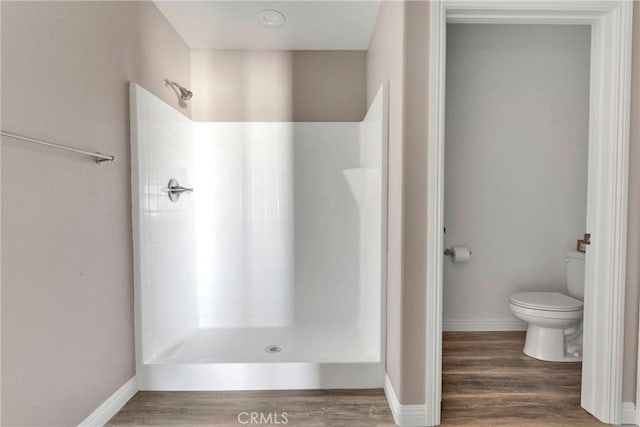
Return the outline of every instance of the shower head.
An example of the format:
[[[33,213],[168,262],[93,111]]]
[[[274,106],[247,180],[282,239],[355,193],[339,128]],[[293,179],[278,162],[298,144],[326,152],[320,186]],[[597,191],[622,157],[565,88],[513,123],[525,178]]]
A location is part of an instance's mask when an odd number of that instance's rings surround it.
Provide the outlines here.
[[[173,87],[178,90],[180,99],[183,101],[187,101],[191,99],[193,95],[193,93],[179,84],[175,82],[165,79],[165,85]]]

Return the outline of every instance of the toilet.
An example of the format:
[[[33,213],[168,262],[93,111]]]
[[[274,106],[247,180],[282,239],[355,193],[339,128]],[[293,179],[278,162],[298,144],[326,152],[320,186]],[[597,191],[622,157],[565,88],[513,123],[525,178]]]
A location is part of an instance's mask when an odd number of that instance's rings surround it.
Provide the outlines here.
[[[585,265],[584,253],[576,252],[567,252],[565,257],[566,267],[566,282],[569,296],[558,292],[522,292],[511,295],[510,300],[510,310],[514,316],[528,323],[524,352],[528,356],[541,360],[559,362],[574,362],[582,360],[582,327]]]

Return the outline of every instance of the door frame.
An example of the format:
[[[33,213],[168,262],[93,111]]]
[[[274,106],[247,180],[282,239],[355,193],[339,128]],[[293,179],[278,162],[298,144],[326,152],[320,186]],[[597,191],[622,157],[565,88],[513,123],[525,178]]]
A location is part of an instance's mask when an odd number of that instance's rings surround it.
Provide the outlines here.
[[[579,1],[498,1],[432,0],[430,4],[428,153],[427,220],[426,364],[425,401],[429,425],[439,425],[442,388],[443,205],[444,185],[446,23],[507,24],[567,24],[591,26],[591,53],[587,228],[592,237],[586,256],[582,384],[581,405],[601,422],[620,425],[622,413],[622,371],[626,253],[630,103],[631,45],[633,1],[629,0]]]

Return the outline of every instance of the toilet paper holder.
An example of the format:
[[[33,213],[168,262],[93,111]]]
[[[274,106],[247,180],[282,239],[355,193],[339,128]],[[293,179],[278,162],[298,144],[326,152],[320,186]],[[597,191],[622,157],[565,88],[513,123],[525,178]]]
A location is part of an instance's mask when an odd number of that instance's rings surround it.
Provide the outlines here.
[[[454,256],[453,248],[448,248],[444,250],[444,254],[445,256],[449,256],[453,258]],[[473,253],[470,250],[469,249],[469,254]]]

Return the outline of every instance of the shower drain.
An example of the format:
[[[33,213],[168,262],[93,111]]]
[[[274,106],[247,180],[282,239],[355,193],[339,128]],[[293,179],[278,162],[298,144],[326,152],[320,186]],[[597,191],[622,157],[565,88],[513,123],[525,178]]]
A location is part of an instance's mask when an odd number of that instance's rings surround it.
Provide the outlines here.
[[[283,349],[279,346],[277,345],[267,345],[269,346],[265,347],[265,352],[270,353],[278,353]]]

